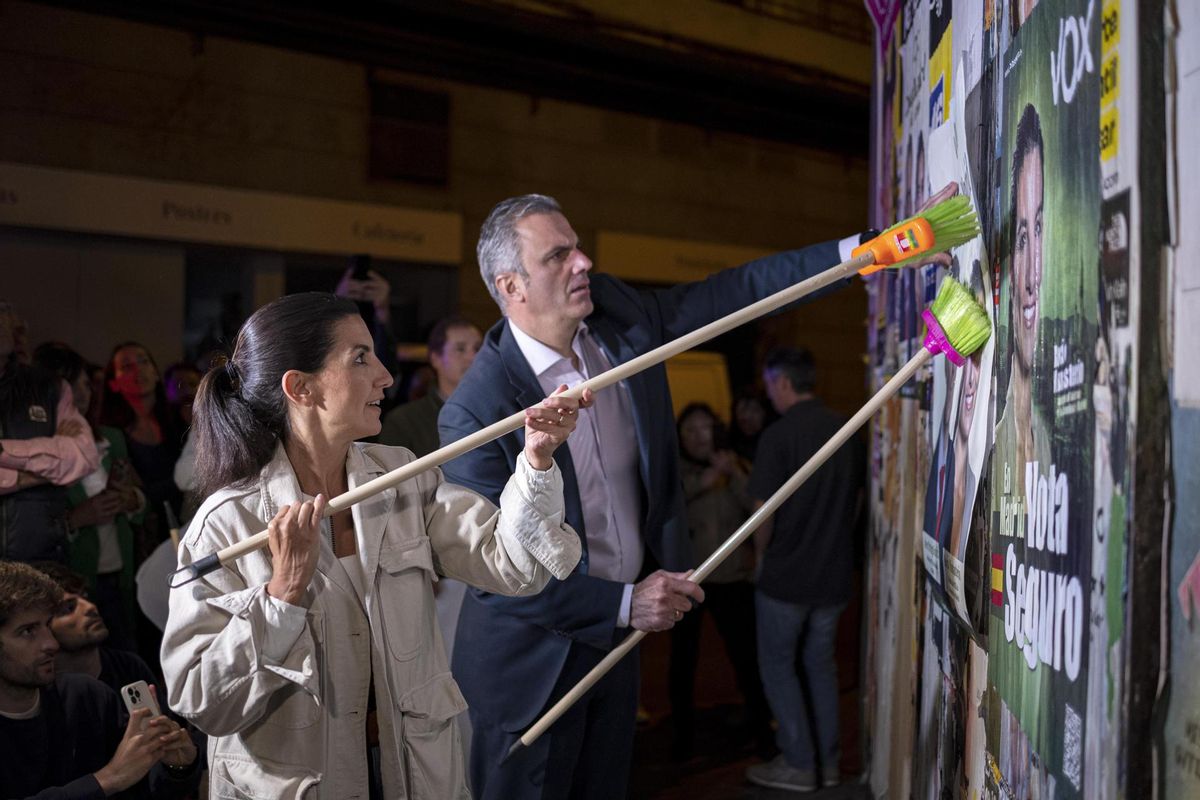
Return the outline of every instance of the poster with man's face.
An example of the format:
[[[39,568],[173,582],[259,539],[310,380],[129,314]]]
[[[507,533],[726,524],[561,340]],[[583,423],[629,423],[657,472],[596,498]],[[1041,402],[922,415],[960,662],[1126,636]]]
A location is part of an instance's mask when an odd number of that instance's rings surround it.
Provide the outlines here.
[[[1042,0],[1019,15],[1019,26],[1003,59],[1000,288],[996,310],[996,420],[991,468],[991,595],[989,631],[989,683],[1006,721],[989,720],[988,749],[1010,784],[1037,786],[1033,796],[1082,797],[1087,692],[1089,587],[1091,575],[1093,409],[1091,399],[1097,333],[1100,190],[1098,138],[1099,86],[1095,55],[1099,44],[1098,4],[1088,0]]]

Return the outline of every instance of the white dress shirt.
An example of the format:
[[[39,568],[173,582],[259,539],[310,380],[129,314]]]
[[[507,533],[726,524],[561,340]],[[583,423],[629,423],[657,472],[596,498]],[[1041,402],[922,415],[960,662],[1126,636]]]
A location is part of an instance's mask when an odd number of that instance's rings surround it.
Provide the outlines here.
[[[567,441],[576,476],[582,509],[588,552],[588,575],[626,583],[618,615],[618,627],[627,627],[629,623],[632,589],[643,564],[643,543],[640,531],[641,503],[640,467],[632,407],[625,382],[596,393],[593,408],[581,410],[577,428]],[[518,346],[537,378],[542,391],[548,396],[562,384],[572,387],[611,368],[611,363],[585,324],[581,323],[571,344],[574,358],[567,358],[523,331],[510,320],[509,324]]]

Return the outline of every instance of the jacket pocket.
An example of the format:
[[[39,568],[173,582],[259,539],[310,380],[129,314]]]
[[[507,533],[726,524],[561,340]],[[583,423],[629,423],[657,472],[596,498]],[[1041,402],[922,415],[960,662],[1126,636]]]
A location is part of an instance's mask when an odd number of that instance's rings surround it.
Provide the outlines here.
[[[213,760],[210,776],[210,797],[222,800],[258,800],[262,799],[297,800],[303,797],[307,791],[321,781],[321,774],[297,766],[285,765],[263,759],[240,758],[228,756],[216,756]]]
[[[427,535],[395,544],[385,541],[380,554],[379,599],[384,625],[385,637],[393,657],[403,662],[412,658],[424,647],[433,646],[432,626],[434,622],[431,583],[436,577],[432,557],[431,543]]]
[[[296,730],[311,727],[319,718],[321,711],[317,701],[309,692],[299,685],[290,683],[270,694],[261,722],[262,725],[271,727]]]
[[[431,800],[444,800],[448,798],[471,798],[466,786],[464,758],[460,733],[455,717],[467,708],[467,704],[450,673],[444,671],[401,697],[397,705],[402,716],[402,738],[413,797]]]
[[[320,719],[322,712],[318,698],[313,696],[313,691],[324,693],[320,685],[312,685],[307,688],[299,683],[289,682],[270,694],[260,723],[265,726],[293,730],[309,728]],[[316,669],[321,680],[325,680],[326,666],[324,656],[324,613],[318,608],[312,608],[307,613],[306,631],[313,637],[315,648]]]

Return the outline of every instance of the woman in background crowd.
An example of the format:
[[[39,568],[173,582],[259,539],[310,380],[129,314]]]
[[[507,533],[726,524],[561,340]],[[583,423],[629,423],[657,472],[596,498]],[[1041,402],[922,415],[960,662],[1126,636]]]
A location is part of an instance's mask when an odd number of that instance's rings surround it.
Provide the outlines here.
[[[738,456],[751,464],[755,457],[759,436],[766,426],[773,422],[776,416],[759,390],[749,384],[741,390],[735,399],[733,415],[733,423],[729,439],[729,446]]]
[[[144,345],[131,341],[116,345],[106,367],[106,390],[99,424],[117,428],[125,434],[129,458],[142,482],[150,511],[145,528],[145,540],[136,543],[135,551],[140,560],[149,554],[157,544],[168,537],[168,522],[164,514],[164,502],[169,503],[175,515],[180,512],[181,495],[174,482],[174,468],[181,449],[182,435],[167,400],[165,388],[154,360]]]
[[[96,604],[110,632],[109,644],[122,649],[133,649],[134,569],[133,534],[131,523],[140,523],[146,500],[138,485],[138,478],[128,460],[125,439],[120,430],[106,426],[95,426],[93,430],[100,459],[100,466],[68,489],[69,516],[68,564],[87,581],[90,599]],[[80,355],[63,343],[47,342],[38,346],[34,352],[35,364],[56,374],[71,386],[75,407],[84,415],[91,404],[91,383],[88,365]]]
[[[694,613],[684,615],[671,631],[670,685],[675,757],[682,760],[692,755],[694,719],[693,693],[704,610],[710,612],[724,643],[746,705],[741,731],[764,749],[772,742],[769,711],[760,681],[756,653],[753,574],[755,553],[749,540],[719,566],[705,581],[706,602]],[[698,564],[709,556],[744,522],[751,510],[751,502],[745,492],[750,468],[736,453],[724,447],[722,427],[713,410],[707,404],[693,403],[684,408],[677,419],[681,455],[680,468],[693,551]]]

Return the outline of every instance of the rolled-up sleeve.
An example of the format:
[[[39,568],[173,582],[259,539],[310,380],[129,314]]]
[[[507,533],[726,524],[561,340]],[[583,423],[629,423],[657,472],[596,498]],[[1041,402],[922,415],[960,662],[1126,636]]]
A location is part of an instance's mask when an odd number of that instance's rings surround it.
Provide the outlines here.
[[[562,580],[572,573],[582,554],[582,545],[576,532],[564,520],[562,476],[557,464],[544,471],[533,470],[521,454],[517,459],[515,471],[502,492],[499,510],[485,498],[468,489],[444,481],[438,469],[426,480],[432,484],[425,506],[428,533],[442,573],[491,592],[510,595],[535,593],[545,586],[551,576]]]

